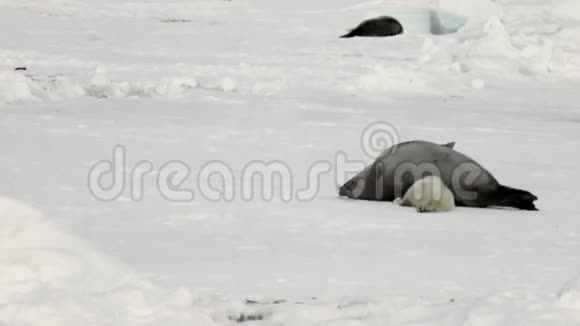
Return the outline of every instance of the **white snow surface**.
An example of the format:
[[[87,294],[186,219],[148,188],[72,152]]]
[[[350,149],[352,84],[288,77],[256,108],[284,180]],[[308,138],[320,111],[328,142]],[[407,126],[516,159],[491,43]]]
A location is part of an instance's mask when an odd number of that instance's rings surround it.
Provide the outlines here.
[[[0,268],[0,325],[231,325],[243,320],[246,325],[466,325],[580,325],[580,205],[578,162],[580,158],[580,3],[576,0],[442,0],[438,1],[267,0],[132,0],[0,0],[0,170]],[[389,203],[339,199],[336,188],[346,177],[323,174],[316,196],[312,200],[245,199],[239,194],[243,168],[252,162],[282,162],[291,169],[292,194],[307,184],[310,167],[317,162],[334,162],[338,152],[368,164],[373,160],[361,149],[361,134],[368,125],[382,121],[395,126],[399,140],[423,139],[443,143],[456,140],[456,149],[479,161],[504,184],[529,190],[538,196],[538,212],[460,208],[444,214],[423,214]],[[114,201],[98,201],[88,189],[88,174],[98,161],[111,160],[117,144],[126,149],[126,174],[141,161],[150,161],[153,171],[143,179],[143,199],[133,201],[129,183]],[[197,175],[209,162],[224,162],[234,174],[233,200],[211,201],[200,194]],[[194,200],[179,203],[165,199],[158,190],[157,179],[167,162],[184,161],[192,170],[183,185],[194,190]],[[400,18],[407,32],[393,38],[337,38],[364,19],[385,14]]]
[[[214,325],[210,317],[191,309],[191,294],[185,289],[172,293],[168,293],[154,286],[119,263],[97,252],[81,240],[56,226],[39,212],[23,204],[9,198],[0,198],[0,221],[2,228],[0,239],[0,321],[7,325],[111,325],[132,324],[155,325],[163,324],[180,325]]]

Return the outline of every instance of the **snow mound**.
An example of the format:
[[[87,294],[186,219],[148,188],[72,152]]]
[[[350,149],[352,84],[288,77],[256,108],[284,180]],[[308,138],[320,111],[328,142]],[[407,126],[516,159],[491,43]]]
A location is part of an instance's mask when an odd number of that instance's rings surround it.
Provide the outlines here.
[[[458,16],[464,17],[467,25],[473,24],[478,25],[486,21],[491,17],[501,17],[504,15],[502,7],[497,2],[488,0],[437,0],[437,10],[443,12],[450,12]]]
[[[13,103],[47,101],[52,101],[83,96],[87,96],[101,99],[108,98],[152,97],[173,99],[186,97],[189,91],[198,87],[198,83],[194,78],[186,77],[178,77],[162,78],[156,81],[147,80],[127,81],[112,81],[104,68],[98,67],[88,81],[72,80],[66,76],[58,75],[40,76],[28,75],[18,72],[8,71],[0,72],[0,103]],[[236,90],[235,82],[230,79],[225,79],[215,88],[228,93]]]
[[[263,80],[252,78],[242,81],[229,76],[206,76],[200,81],[190,76],[179,76],[163,77],[156,79],[137,79],[111,78],[106,68],[99,66],[87,77],[80,77],[72,78],[62,75],[38,75],[28,74],[18,71],[0,71],[0,103],[15,103],[32,102],[55,101],[84,96],[100,99],[115,98],[153,98],[176,99],[186,98],[200,91],[246,94],[260,96],[269,96],[282,91],[285,87],[284,82],[279,79],[271,80]]]
[[[439,0],[433,8],[394,8],[389,10],[388,14],[398,19],[404,27],[405,33],[422,33],[440,35],[455,33],[464,27],[473,25],[478,26],[490,18],[495,16],[502,17],[503,13],[501,6],[496,3],[489,0]]]
[[[490,73],[499,74],[503,76],[534,75],[552,72],[560,67],[563,72],[567,53],[559,52],[548,38],[516,36],[509,32],[504,22],[498,16],[492,16],[479,27],[466,29],[455,38],[451,39],[440,39],[426,38],[422,50],[421,60],[429,67],[446,67],[450,71],[465,73],[473,72],[478,73]],[[553,54],[558,53],[558,57]]]
[[[61,75],[48,76],[44,77],[30,76],[21,72],[13,71],[0,71],[0,103],[10,103],[35,102],[68,98],[84,95],[85,91],[82,86]]]
[[[534,325],[542,326],[567,325],[576,325],[580,320],[580,316],[572,310],[561,309],[550,300],[532,295],[508,291],[503,291],[485,296],[462,298],[445,298],[427,300],[423,298],[407,298],[397,297],[378,301],[362,297],[345,297],[337,301],[317,297],[295,300],[253,300],[243,303],[206,296],[194,301],[197,306],[203,307],[215,320],[225,323],[229,321],[246,322],[250,325],[310,326],[325,325],[422,325],[445,326],[451,325],[488,326],[530,325],[530,321],[535,321]]]
[[[349,85],[344,87],[348,90],[352,92],[360,90],[366,91],[372,93],[379,93],[397,90],[401,90],[409,92],[428,92],[432,91],[429,87],[428,78],[420,73],[407,70],[402,67],[388,67],[384,65],[376,65],[368,72],[360,77],[357,83],[353,86]]]
[[[574,78],[580,75],[578,67],[580,49],[577,45],[577,40],[580,33],[579,23],[576,19],[579,15],[572,12],[579,6],[574,3],[557,4],[553,10],[543,10],[539,14],[537,8],[523,6],[516,9],[510,6],[507,12],[499,3],[486,0],[440,0],[437,7],[437,12],[446,12],[464,19],[465,23],[456,33],[445,37],[427,37],[420,55],[420,62],[425,69],[442,70],[464,73],[482,73],[512,77],[544,75],[550,73],[561,78]]]
[[[175,325],[215,325],[211,319],[193,309],[191,299],[181,291],[174,293],[167,293],[140,278],[122,265],[90,248],[86,243],[58,228],[39,212],[11,199],[0,197],[0,267],[0,324],[19,325],[158,325],[162,324]]]
[[[0,74],[0,102],[14,102],[36,100],[32,93],[30,82],[24,75],[16,72],[8,71],[2,71]]]
[[[144,97],[181,98],[186,96],[187,91],[195,88],[199,85],[194,78],[181,77],[163,78],[158,81],[136,81],[132,82],[126,81],[112,81],[109,77],[105,67],[97,67],[86,88],[86,94],[93,97],[100,98]]]
[[[465,18],[456,14],[444,11],[429,9],[421,9],[417,8],[413,9],[407,9],[397,8],[388,10],[388,15],[395,17],[404,27],[405,33],[422,33],[438,35],[448,34],[457,32],[466,22]]]
[[[580,310],[580,275],[575,278],[565,283],[561,290],[559,291],[558,296],[559,301],[562,306],[566,308],[575,309]]]

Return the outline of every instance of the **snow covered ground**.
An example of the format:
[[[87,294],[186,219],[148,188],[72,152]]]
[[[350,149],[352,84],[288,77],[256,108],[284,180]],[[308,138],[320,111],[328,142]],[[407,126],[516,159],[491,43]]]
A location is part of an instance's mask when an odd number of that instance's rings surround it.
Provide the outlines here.
[[[243,321],[249,325],[580,325],[580,208],[574,204],[580,199],[578,166],[580,142],[580,4],[575,0],[499,0],[381,1],[328,0],[310,1],[222,0],[177,1],[0,0],[0,170],[0,325],[228,325]],[[503,183],[536,193],[540,212],[459,208],[450,213],[426,215],[388,203],[361,202],[338,198],[336,188],[347,177],[333,174],[341,152],[351,161],[371,162],[361,147],[361,135],[368,126],[380,121],[394,125],[399,140],[424,139],[439,142],[457,141],[456,149],[478,160]],[[90,170],[98,161],[111,160],[117,144],[126,152],[126,179],[140,161],[150,161],[152,172],[144,176],[142,200],[135,202],[129,182],[114,201],[99,201],[90,194],[88,183]],[[242,192],[244,166],[257,162],[283,162],[291,172],[292,199],[266,201],[258,195],[245,201]],[[202,195],[197,176],[208,162],[227,163],[234,177],[233,200],[212,201]],[[407,34],[387,39],[337,39],[363,19],[389,13],[402,19]],[[165,199],[156,182],[170,161],[186,162],[191,174],[181,186],[193,190],[194,199],[183,203]],[[307,185],[311,165],[328,161],[333,171],[323,175],[315,197],[302,201],[295,193]],[[465,25],[455,33],[434,36],[433,23],[454,26]],[[284,298],[285,303],[263,304]],[[12,70],[23,65],[27,72]]]
[[[0,241],[0,277],[1,297],[0,320],[7,325],[115,325],[136,323],[154,325],[164,324],[179,325],[214,325],[209,316],[195,311],[191,306],[191,294],[185,289],[172,293],[168,293],[154,286],[122,265],[95,251],[82,241],[53,225],[51,221],[38,212],[16,201],[0,197],[0,220],[2,224],[2,231]]]

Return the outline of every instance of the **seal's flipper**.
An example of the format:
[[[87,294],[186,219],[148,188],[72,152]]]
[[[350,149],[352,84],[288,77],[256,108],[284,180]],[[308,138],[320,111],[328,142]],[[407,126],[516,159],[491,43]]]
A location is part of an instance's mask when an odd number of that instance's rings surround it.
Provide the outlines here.
[[[452,149],[453,149],[456,143],[457,142],[454,141],[444,144],[441,145],[449,148]]]
[[[403,198],[398,197],[392,202],[395,204],[401,206],[411,206],[408,202],[403,199]]]
[[[508,187],[501,185],[500,186],[495,195],[495,202],[493,205],[516,208],[523,210],[538,210],[535,206],[534,202],[538,199],[536,196],[529,192],[524,190]]]

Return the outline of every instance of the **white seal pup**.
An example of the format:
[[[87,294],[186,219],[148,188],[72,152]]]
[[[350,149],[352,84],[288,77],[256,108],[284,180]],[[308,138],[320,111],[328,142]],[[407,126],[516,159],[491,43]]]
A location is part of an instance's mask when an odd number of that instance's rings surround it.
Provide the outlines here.
[[[394,201],[401,206],[411,206],[416,208],[418,212],[447,212],[453,210],[455,207],[455,200],[453,194],[438,176],[431,175],[423,178],[416,182],[408,189],[403,198],[398,198]]]
[[[454,143],[441,145],[425,141],[408,141],[390,147],[383,151],[372,164],[345,183],[339,190],[339,195],[355,199],[381,201],[392,201],[398,197],[402,197],[415,182],[428,175],[437,175],[452,192],[457,206],[474,207],[488,207],[492,206],[509,207],[525,210],[537,210],[534,203],[538,198],[528,191],[505,186],[499,183],[492,174],[477,162],[465,155],[453,149]]]
[[[388,16],[382,16],[375,18],[366,20],[361,23],[347,34],[340,36],[340,38],[365,37],[382,37],[393,36],[398,35],[403,33],[403,28],[399,21],[392,17]]]

